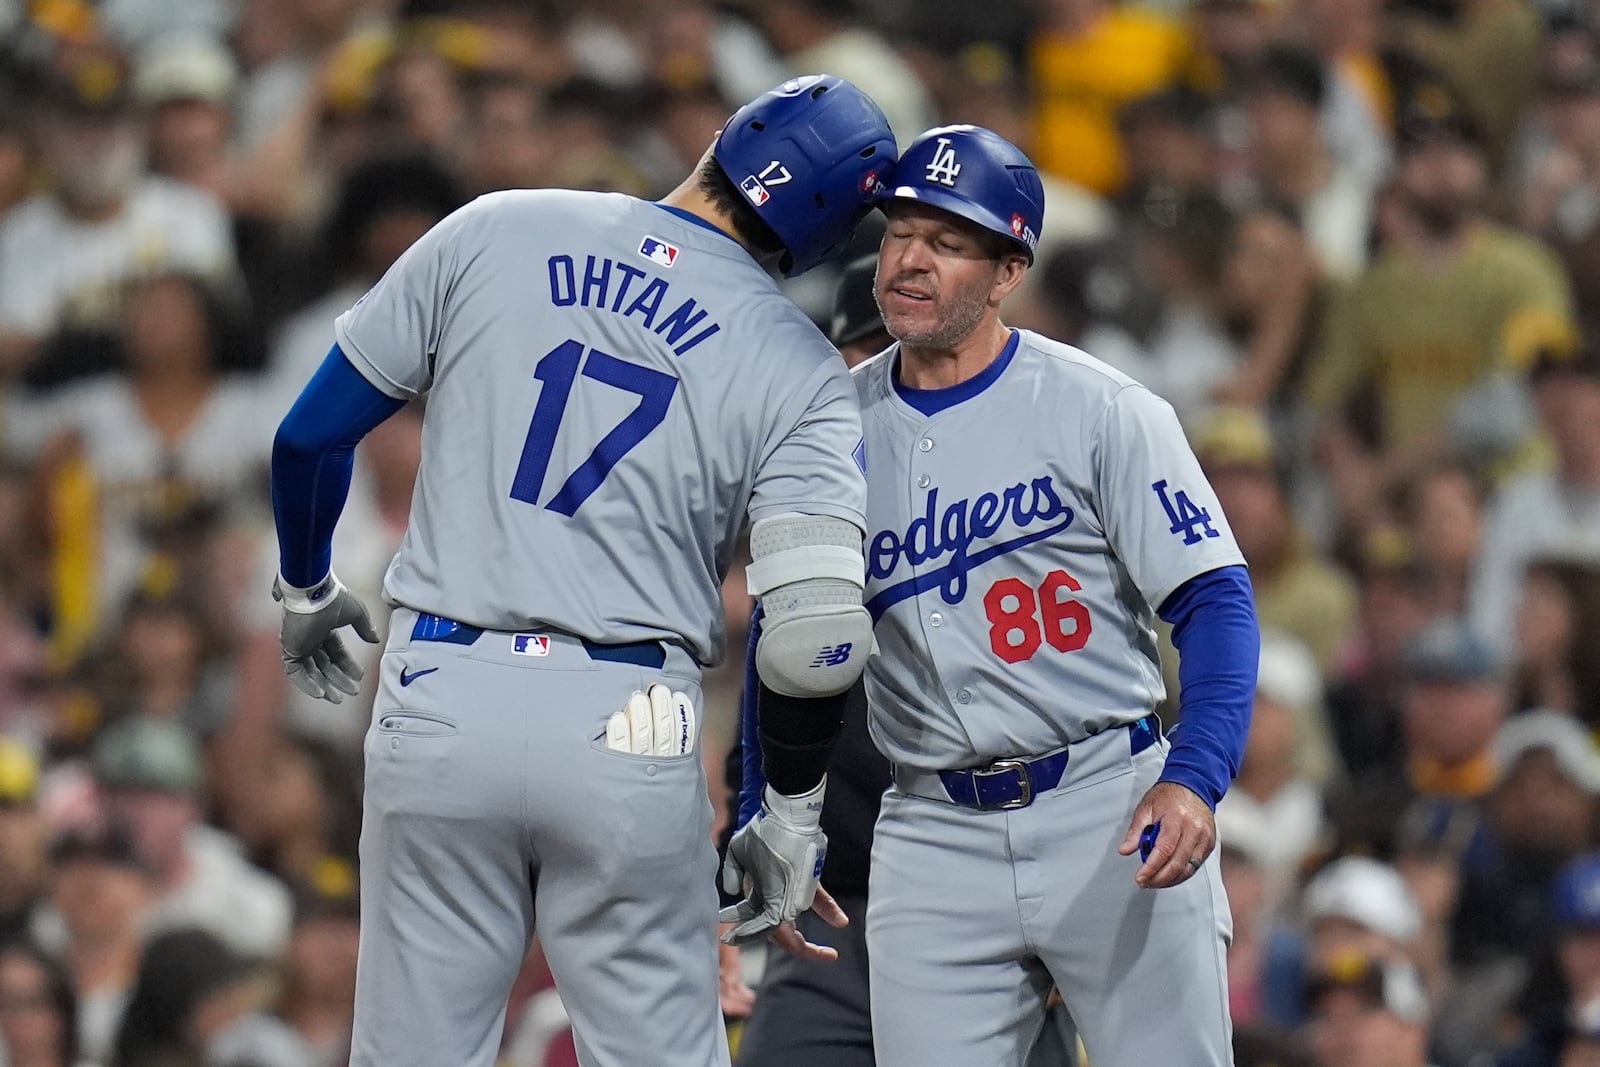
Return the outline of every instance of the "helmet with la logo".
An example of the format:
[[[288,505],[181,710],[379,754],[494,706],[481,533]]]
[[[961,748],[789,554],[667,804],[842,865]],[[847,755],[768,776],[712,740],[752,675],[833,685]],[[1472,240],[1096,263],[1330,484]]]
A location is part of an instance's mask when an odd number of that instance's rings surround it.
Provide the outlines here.
[[[879,201],[910,200],[947,210],[1015,243],[1031,265],[1044,219],[1044,194],[1037,169],[1020,149],[991,130],[969,124],[933,128],[916,139],[900,158],[895,179],[880,196]]]
[[[729,119],[711,152],[729,178],[786,247],[778,266],[785,277],[798,275],[841,251],[894,173],[897,147],[886,118],[873,99],[849,81],[828,74],[795,77],[743,106]]]

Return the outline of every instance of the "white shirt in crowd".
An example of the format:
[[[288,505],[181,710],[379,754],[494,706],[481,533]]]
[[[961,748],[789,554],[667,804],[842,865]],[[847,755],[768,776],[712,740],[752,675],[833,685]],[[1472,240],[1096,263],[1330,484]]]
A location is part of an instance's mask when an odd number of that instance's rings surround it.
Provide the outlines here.
[[[169,269],[220,280],[232,277],[236,267],[231,228],[223,208],[213,196],[196,188],[153,176],[143,180],[117,217],[89,224],[71,218],[53,196],[41,193],[18,205],[0,221],[0,330],[36,337],[46,336],[62,325],[110,327],[120,309],[124,282]]]
[[[99,600],[103,611],[114,612],[137,584],[149,555],[140,523],[171,502],[166,495],[176,488],[214,500],[234,500],[254,495],[265,501],[265,477],[276,420],[263,407],[258,385],[243,379],[220,379],[185,435],[171,451],[146,418],[131,383],[121,376],[107,375],[72,383],[42,395],[11,394],[4,403],[4,443],[12,455],[28,459],[63,432],[78,433],[98,486],[101,512]]]

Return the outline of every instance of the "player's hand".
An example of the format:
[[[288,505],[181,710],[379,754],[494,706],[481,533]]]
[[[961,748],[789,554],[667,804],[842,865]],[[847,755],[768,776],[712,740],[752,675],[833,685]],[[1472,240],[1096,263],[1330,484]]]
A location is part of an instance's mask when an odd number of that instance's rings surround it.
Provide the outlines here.
[[[812,907],[819,891],[818,881],[826,853],[826,837],[819,827],[825,779],[813,791],[798,797],[785,797],[767,786],[762,811],[733,835],[721,872],[723,889],[730,894],[744,893],[744,899],[721,912],[720,921],[735,924],[722,937],[727,944],[741,945],[771,934],[781,948],[805,951],[806,942],[792,925],[797,915]],[[824,905],[819,914],[831,923],[842,911],[823,893]]]
[[[289,586],[279,578],[274,582],[273,597],[284,606],[280,640],[285,671],[292,683],[307,695],[337,704],[343,702],[340,694],[357,695],[364,671],[346,649],[336,631],[348,624],[367,643],[377,643],[378,636],[365,606],[331,572],[325,580],[308,591]]]
[[[1181,884],[1198,870],[1214,848],[1217,838],[1213,811],[1199,796],[1185,786],[1171,782],[1158,782],[1147,792],[1134,813],[1127,834],[1118,850],[1124,856],[1132,855],[1140,848],[1140,837],[1148,827],[1157,826],[1158,830],[1148,856],[1135,875],[1135,883],[1143,888],[1163,888]]]
[[[724,1017],[742,1019],[748,1017],[754,1007],[755,993],[744,980],[742,969],[742,953],[740,948],[727,944],[719,943],[719,1001]]]
[[[768,936],[770,942],[791,955],[803,959],[831,962],[838,959],[838,952],[833,948],[808,941],[799,930],[796,921],[781,922]],[[836,929],[848,926],[849,917],[825,889],[818,885],[810,910]]]

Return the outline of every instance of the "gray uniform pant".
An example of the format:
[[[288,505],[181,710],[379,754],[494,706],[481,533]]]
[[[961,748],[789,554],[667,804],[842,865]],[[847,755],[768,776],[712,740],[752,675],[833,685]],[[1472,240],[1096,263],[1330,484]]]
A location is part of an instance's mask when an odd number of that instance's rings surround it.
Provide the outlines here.
[[[717,995],[715,854],[709,835],[711,813],[699,754],[655,758],[614,753],[601,745],[605,720],[635,691],[664,678],[700,706],[699,670],[684,651],[668,645],[664,670],[594,660],[579,640],[559,634],[521,646],[544,655],[517,654],[512,635],[488,631],[470,645],[412,640],[414,612],[395,611],[366,748],[365,806],[361,842],[361,927],[351,1067],[492,1067],[500,1047],[507,996],[532,936],[537,933],[570,1015],[580,1059],[588,1067],[726,1067],[729,1061]]]
[[[830,926],[809,911],[800,917],[797,924],[809,940],[836,948],[840,958],[832,963],[799,959],[775,949],[769,950],[767,967],[759,985],[755,1006],[741,1038],[736,1067],[875,1067],[870,1006],[864,898],[839,898],[838,902],[850,917],[850,925],[841,931]],[[1062,1006],[1058,1005],[1048,1011],[1045,1026],[1027,1061],[1028,1067],[1077,1067],[1076,1028]]]
[[[1079,1028],[1093,1067],[1141,1067],[1172,1062],[1192,1067],[1224,1067],[1232,1062],[1224,957],[1232,925],[1214,853],[1191,879],[1176,887],[1143,891],[1132,882],[1140,860],[1116,853],[1138,801],[1159,776],[1168,747],[1164,741],[1131,756],[1128,730],[1113,729],[1074,745],[1063,782],[1027,807],[1010,811],[979,811],[890,789],[883,802],[873,845],[867,929],[877,1067],[1021,1067],[1040,1029],[1046,993],[1054,982]]]

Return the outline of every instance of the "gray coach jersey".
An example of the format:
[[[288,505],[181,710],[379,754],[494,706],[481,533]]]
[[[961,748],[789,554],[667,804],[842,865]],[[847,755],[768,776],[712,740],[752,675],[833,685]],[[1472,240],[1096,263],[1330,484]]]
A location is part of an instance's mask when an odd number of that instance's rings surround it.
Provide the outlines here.
[[[867,596],[881,653],[869,662],[867,681],[873,739],[894,763],[935,771],[1045,753],[1150,712],[1164,695],[1153,627],[1155,607],[1190,577],[1244,560],[1170,406],[1133,380],[1080,351],[1027,331],[1014,331],[1011,343],[984,374],[945,393],[965,398],[928,417],[894,381],[895,347],[856,368],[868,470]]]
[[[600,642],[675,639],[709,665],[723,654],[721,581],[741,522],[789,512],[834,516],[864,526],[858,404],[844,364],[818,331],[732,238],[659,206],[619,194],[516,190],[482,197],[443,221],[414,245],[336,326],[336,338],[349,360],[376,388],[393,397],[428,395],[420,470],[408,529],[386,578],[385,593],[395,603],[491,629],[557,628]]]

